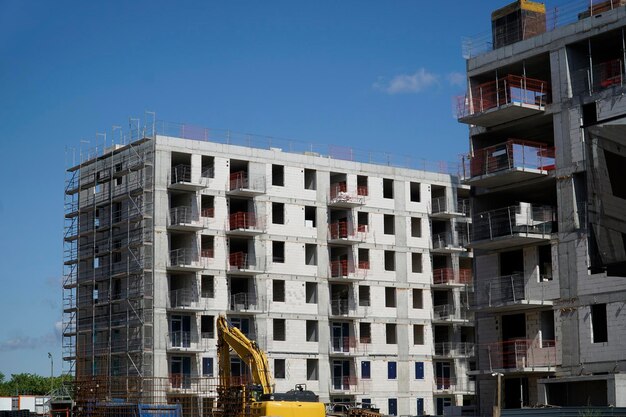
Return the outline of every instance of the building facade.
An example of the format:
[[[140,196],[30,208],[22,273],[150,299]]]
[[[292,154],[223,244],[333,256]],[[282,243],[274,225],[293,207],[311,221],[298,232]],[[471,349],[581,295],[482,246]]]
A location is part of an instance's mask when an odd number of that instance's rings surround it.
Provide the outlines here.
[[[287,152],[274,144],[236,146],[232,137],[215,139],[206,130],[177,126],[175,130],[154,126],[135,130],[129,139],[96,153],[83,155],[68,171],[66,194],[65,320],[64,339],[66,365],[78,380],[107,381],[126,377],[161,378],[162,402],[191,395],[198,380],[217,376],[215,319],[221,312],[268,353],[277,392],[292,389],[299,382],[320,395],[321,400],[371,402],[389,414],[442,414],[445,406],[474,404],[474,383],[466,375],[475,358],[474,327],[469,307],[473,298],[471,252],[465,248],[470,234],[469,189],[447,174],[357,162],[350,156],[327,157],[313,152]],[[233,375],[246,375],[240,361],[232,357]],[[108,397],[117,397],[133,390],[126,385],[122,390],[109,389]],[[216,395],[195,390],[197,398]]]
[[[493,13],[493,49],[476,54],[467,60],[468,94],[459,100],[459,120],[470,125],[470,153],[466,163],[465,182],[472,187],[473,227],[470,246],[475,259],[476,327],[478,350],[477,389],[481,415],[491,415],[497,396],[498,378],[502,378],[502,406],[508,409],[544,405],[567,406],[626,406],[624,375],[626,368],[626,317],[623,308],[626,297],[625,251],[626,237],[626,197],[622,180],[626,158],[626,106],[624,80],[626,9],[622,1],[584,2],[558,10],[560,20],[546,12],[542,4],[521,0]],[[532,33],[524,34],[524,28],[532,28]]]

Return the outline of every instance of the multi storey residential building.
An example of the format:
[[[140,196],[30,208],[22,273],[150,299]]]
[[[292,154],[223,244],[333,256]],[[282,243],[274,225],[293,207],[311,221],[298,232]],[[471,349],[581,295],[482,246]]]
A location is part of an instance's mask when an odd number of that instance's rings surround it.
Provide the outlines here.
[[[490,415],[497,397],[498,378],[502,380],[502,404],[505,409],[546,405],[567,406],[626,406],[626,320],[624,309],[626,298],[626,196],[622,179],[626,170],[626,106],[624,80],[626,9],[623,1],[572,2],[548,14],[543,4],[521,0],[492,13],[492,50],[473,50],[467,62],[468,94],[459,100],[459,120],[470,125],[470,154],[466,166],[466,183],[472,186],[473,229],[470,244],[475,256],[476,327],[478,350],[477,389],[481,415]]]
[[[333,158],[309,151],[296,152],[288,143],[254,143],[260,138],[242,137],[244,146],[237,145],[237,137],[229,134],[220,138],[212,131],[181,126],[155,124],[149,128],[134,130],[131,138],[92,154],[86,153],[68,170],[65,245],[65,360],[78,381],[96,381],[108,398],[125,397],[135,387],[109,383],[124,378],[159,379],[160,401],[198,398],[197,407],[205,407],[217,393],[194,389],[199,380],[217,376],[215,319],[221,312],[268,353],[277,391],[285,391],[302,382],[326,401],[372,402],[389,414],[441,414],[447,405],[472,405],[475,385],[466,375],[475,355],[473,320],[468,308],[473,297],[471,253],[465,248],[469,235],[469,188],[448,174],[360,162],[343,148]],[[234,376],[245,376],[245,367],[233,356],[231,365]]]

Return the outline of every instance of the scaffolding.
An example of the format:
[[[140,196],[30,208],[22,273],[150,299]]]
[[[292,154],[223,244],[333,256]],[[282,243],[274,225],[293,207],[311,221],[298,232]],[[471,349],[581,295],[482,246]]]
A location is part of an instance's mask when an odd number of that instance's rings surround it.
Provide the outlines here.
[[[153,253],[152,244],[153,240],[154,144],[154,129],[137,127],[115,144],[80,153],[66,172],[65,200],[63,307],[63,347],[64,371],[79,380],[99,378],[103,380],[118,376],[136,377],[150,377],[153,369]],[[79,400],[87,385],[76,392]],[[99,388],[112,386],[112,384],[100,384]]]

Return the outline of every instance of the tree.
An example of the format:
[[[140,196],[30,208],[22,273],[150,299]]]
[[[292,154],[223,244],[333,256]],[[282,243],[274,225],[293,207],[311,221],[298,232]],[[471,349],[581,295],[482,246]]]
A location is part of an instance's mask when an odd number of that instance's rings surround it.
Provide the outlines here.
[[[51,388],[61,386],[61,384],[71,382],[72,378],[66,375],[58,377],[50,378],[28,373],[12,374],[10,381],[5,381],[5,375],[0,372],[0,396],[31,395],[45,395],[50,394]]]

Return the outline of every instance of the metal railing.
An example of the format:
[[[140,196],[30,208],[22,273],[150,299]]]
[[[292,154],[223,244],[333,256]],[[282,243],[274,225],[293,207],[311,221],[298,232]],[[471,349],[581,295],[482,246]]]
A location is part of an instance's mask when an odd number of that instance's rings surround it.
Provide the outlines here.
[[[350,300],[346,299],[332,299],[330,302],[330,311],[331,315],[336,316],[343,316],[348,315],[354,312],[356,307]]]
[[[345,259],[343,260],[335,260],[330,262],[330,273],[331,277],[354,277],[356,272],[353,261]]]
[[[177,207],[170,208],[170,225],[179,225],[190,224],[199,220],[198,214],[194,214],[192,208],[188,206],[181,206]]]
[[[540,367],[546,367],[550,368],[557,365],[556,348],[556,341],[552,340],[538,340],[517,339],[508,341],[494,343],[482,346],[480,348],[487,351],[489,362],[491,369],[518,369]]]
[[[367,227],[361,227],[366,225],[360,225],[356,229],[349,221],[337,221],[339,222],[330,223],[328,226],[330,239],[343,239],[364,240],[367,232]]]
[[[461,249],[469,243],[468,235],[464,232],[454,231],[456,232],[445,232],[432,235],[432,249],[447,249],[454,248]]]
[[[328,203],[331,204],[345,203],[358,204],[364,204],[364,198],[367,194],[367,187],[358,189],[356,194],[348,192],[346,182],[338,182],[330,185],[329,194],[329,198]],[[361,192],[365,192],[365,194],[361,194]]]
[[[171,331],[169,334],[169,343],[170,347],[177,348],[190,348],[192,342],[198,342],[196,334],[190,331],[184,331]]]
[[[475,381],[470,380],[467,378],[445,377],[435,377],[435,380],[433,384],[433,391],[469,392],[475,392]]]
[[[229,218],[229,230],[246,229],[261,229],[261,222],[253,212],[238,212],[230,215]]]
[[[572,89],[574,94],[578,94],[585,93],[590,95],[608,88],[615,87],[622,87],[624,84],[624,78],[625,70],[623,60],[618,58],[575,71],[572,76]]]
[[[257,304],[257,296],[253,293],[237,293],[230,296],[230,310],[235,311],[245,311],[250,310],[255,308]]]
[[[468,308],[460,307],[458,312],[454,305],[450,304],[444,304],[442,305],[437,305],[433,306],[433,320],[442,320],[446,321],[451,320],[469,320],[472,315]]]
[[[478,85],[471,88],[471,92],[463,96],[457,97],[457,117],[462,118],[510,104],[526,105],[535,106],[541,109],[546,105],[551,103],[551,95],[549,82],[510,74],[501,78]]]
[[[546,9],[545,20],[545,31],[549,32],[566,25],[573,23],[590,16],[594,16],[599,14],[626,4],[625,0],[568,0]],[[462,44],[463,57],[467,59],[481,55],[493,50],[502,45],[513,43],[523,39],[507,37],[503,42],[501,37],[496,38],[496,43],[494,46],[494,38],[491,30],[487,30],[477,34],[463,39]],[[510,24],[503,32],[506,33],[520,33],[519,25],[520,20],[512,28]]]
[[[180,164],[172,167],[171,176],[171,184],[182,183],[191,183],[191,166],[184,164]]]
[[[470,210],[469,199],[457,199],[456,206],[450,203],[447,197],[436,197],[431,199],[431,214],[448,213],[460,213],[465,215],[469,215]]]
[[[514,303],[528,300],[532,297],[538,297],[537,301],[541,303],[547,300],[546,294],[547,286],[550,285],[550,281],[536,283],[537,288],[532,291],[528,288],[522,273],[517,273],[509,275],[501,276],[490,279],[485,282],[480,282],[476,292],[476,305],[479,307],[489,307],[509,303]]]
[[[330,351],[334,353],[347,353],[354,352],[357,346],[357,342],[355,337],[349,336],[343,337],[332,337],[330,341]]]
[[[475,343],[453,342],[435,342],[434,345],[434,352],[436,356],[459,357],[471,357],[475,356]]]
[[[245,171],[239,171],[230,174],[229,181],[229,191],[242,190],[249,190],[257,192],[265,192],[265,177],[259,177],[252,180],[249,177],[248,173]]]
[[[250,256],[245,252],[236,252],[230,254],[228,259],[229,263],[229,268],[232,270],[251,270],[260,271],[264,269],[264,266],[261,261],[261,258],[257,258]]]
[[[466,269],[462,268],[456,271],[452,268],[438,268],[433,270],[433,284],[472,284],[472,272],[470,269]]]
[[[354,389],[357,385],[358,381],[356,376],[344,376],[338,377],[332,376],[332,385],[331,389],[337,391],[349,391]]]
[[[542,143],[526,141],[515,139],[510,139],[507,141],[499,144],[484,148],[475,150],[473,156],[463,156],[464,178],[470,178],[513,169],[522,170],[528,169],[549,171],[555,169],[555,148]]]
[[[521,235],[538,235],[547,238],[556,231],[556,212],[551,206],[535,206],[529,203],[522,202],[516,205],[475,214],[472,220],[473,228],[472,241],[490,240],[499,237]]]
[[[190,288],[188,289],[183,289],[173,290],[169,292],[169,306],[176,308],[192,307],[193,303],[197,303],[199,300],[198,292]]]
[[[196,250],[192,248],[180,248],[169,251],[170,266],[195,266],[198,262],[198,255]]]

